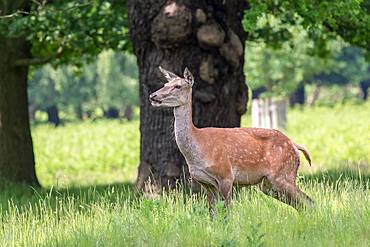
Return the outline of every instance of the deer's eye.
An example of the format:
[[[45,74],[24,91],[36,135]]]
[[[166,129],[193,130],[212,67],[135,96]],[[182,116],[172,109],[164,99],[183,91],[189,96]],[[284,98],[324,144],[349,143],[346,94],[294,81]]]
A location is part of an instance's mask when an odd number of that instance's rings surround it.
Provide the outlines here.
[[[177,85],[173,88],[180,89],[182,87],[179,85]]]

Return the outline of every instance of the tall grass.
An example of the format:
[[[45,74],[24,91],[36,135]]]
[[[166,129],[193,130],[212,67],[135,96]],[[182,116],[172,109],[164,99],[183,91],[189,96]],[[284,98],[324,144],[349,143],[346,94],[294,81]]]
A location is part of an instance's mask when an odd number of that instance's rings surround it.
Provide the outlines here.
[[[224,219],[223,203],[217,202],[217,213],[212,221],[209,215],[204,194],[189,194],[178,191],[165,192],[161,199],[154,200],[141,197],[135,198],[128,187],[111,186],[101,193],[92,188],[73,194],[67,190],[62,193],[53,191],[39,197],[38,202],[20,207],[10,202],[8,211],[0,213],[0,243],[4,246],[260,246],[330,246],[368,246],[370,242],[370,211],[369,182],[360,184],[357,180],[346,177],[334,183],[327,181],[317,182],[312,180],[301,185],[302,189],[316,199],[316,207],[311,211],[298,213],[288,206],[278,202],[255,189],[246,189],[235,192],[230,209],[229,218]]]
[[[370,246],[370,181],[370,172],[365,169],[369,162],[369,139],[370,101],[365,104],[336,106],[332,107],[298,108],[289,111],[288,127],[285,133],[296,142],[308,147],[317,170],[301,171],[297,181],[301,189],[316,201],[313,210],[298,212],[286,205],[266,196],[255,188],[245,188],[234,191],[228,218],[224,219],[223,202],[216,203],[216,214],[213,220],[209,216],[205,194],[186,193],[181,187],[177,190],[165,192],[159,200],[134,195],[132,182],[136,179],[136,171],[139,160],[139,135],[138,122],[103,121],[72,123],[56,128],[44,124],[33,126],[32,131],[35,149],[37,175],[44,188],[35,190],[26,186],[13,185],[0,180],[0,246],[7,246]],[[250,126],[250,116],[242,119],[244,126]]]

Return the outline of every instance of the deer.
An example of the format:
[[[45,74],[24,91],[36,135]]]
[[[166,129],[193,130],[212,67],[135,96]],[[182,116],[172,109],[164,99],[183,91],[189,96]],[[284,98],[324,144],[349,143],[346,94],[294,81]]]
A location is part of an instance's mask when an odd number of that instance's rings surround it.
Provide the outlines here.
[[[242,128],[218,128],[212,127],[198,128],[193,125],[192,116],[192,89],[195,79],[187,67],[184,71],[184,79],[159,66],[159,70],[163,73],[168,83],[148,97],[153,107],[174,107],[174,132],[177,145],[185,159],[189,169],[190,176],[202,186],[207,197],[211,215],[214,210],[215,200],[219,200],[219,193],[227,210],[229,210],[233,186],[250,186],[255,185],[259,187],[263,193],[291,206],[298,211],[313,206],[314,202],[310,197],[300,190],[296,183],[296,178],[300,162],[300,150],[311,166],[311,159],[307,148],[294,142],[279,130],[271,129],[246,127]]]

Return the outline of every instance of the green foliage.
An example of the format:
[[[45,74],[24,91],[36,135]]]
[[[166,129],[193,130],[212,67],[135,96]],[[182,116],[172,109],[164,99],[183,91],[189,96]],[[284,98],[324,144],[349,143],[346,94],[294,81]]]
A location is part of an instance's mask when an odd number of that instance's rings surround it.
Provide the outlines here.
[[[245,58],[244,70],[247,84],[254,90],[263,87],[268,90],[260,97],[288,97],[290,93],[294,92],[300,85],[310,82],[316,79],[317,75],[326,75],[332,73],[340,73],[341,69],[346,66],[346,62],[336,60],[333,58],[322,59],[308,55],[306,50],[313,45],[312,42],[306,42],[307,34],[300,26],[293,26],[290,30],[294,30],[292,39],[288,42],[283,43],[280,49],[276,50],[268,48],[265,43],[261,43],[247,42],[245,50],[246,55]],[[331,42],[332,50],[340,50],[341,46],[341,41]]]
[[[103,50],[110,49],[131,50],[128,34],[128,24],[126,10],[126,0],[113,1],[103,0],[90,1],[86,0],[64,1],[60,0],[52,1],[43,1],[35,0],[29,1],[20,6],[16,6],[20,9],[13,9],[14,14],[12,18],[2,18],[0,24],[0,33],[9,37],[25,37],[32,45],[31,53],[35,57],[47,56],[61,47],[64,49],[60,56],[56,58],[51,62],[53,66],[71,63],[79,67],[86,61],[90,61]],[[11,1],[3,1],[5,6],[11,6]],[[22,9],[22,14],[15,14],[21,11]]]
[[[244,29],[251,33],[247,39],[255,41],[263,41],[269,46],[275,48],[280,48],[284,42],[292,40],[293,34],[289,27],[297,25],[301,26],[306,30],[308,35],[307,39],[313,41],[314,45],[308,50],[308,54],[323,57],[328,57],[331,53],[327,45],[328,41],[339,36],[344,40],[352,45],[366,49],[366,53],[367,61],[370,57],[370,27],[370,1],[367,0],[363,1],[356,0],[344,1],[339,0],[331,1],[301,0],[297,1],[289,0],[278,0],[274,1],[260,0],[251,0],[250,2],[252,9],[246,10],[243,22]],[[259,26],[253,23],[257,23],[259,18],[265,18],[269,20],[272,16],[279,21],[274,26],[268,21]]]
[[[344,47],[341,52],[335,55],[336,60],[345,62],[346,65],[340,70],[340,74],[341,74],[349,81],[354,82],[358,85],[362,81],[370,79],[370,65],[365,59],[364,55],[364,51],[358,48],[354,47]]]
[[[216,246],[227,247],[236,246],[236,241],[233,239],[228,239],[227,237],[223,238],[219,239],[221,238],[216,237],[215,242],[219,244]]]
[[[261,242],[262,238],[266,235],[266,233],[258,234],[259,230],[263,222],[260,222],[255,226],[251,224],[250,225],[252,231],[250,236],[247,236],[247,240],[249,245],[255,247],[259,247],[263,245],[263,242]]]
[[[214,213],[213,220],[221,222],[226,222],[229,220],[227,219],[228,213],[227,208],[225,206],[225,201],[221,200],[216,200],[215,203],[213,210],[214,210],[213,215]]]
[[[93,63],[85,64],[80,73],[76,76],[76,66],[64,65],[54,70],[50,65],[46,65],[34,71],[32,78],[29,80],[28,91],[30,101],[37,105],[37,109],[46,111],[46,108],[55,104],[59,110],[67,113],[73,110],[80,118],[83,112],[90,115],[98,108],[106,111],[110,106],[119,109],[123,109],[128,105],[138,106],[139,99],[138,86],[138,75],[135,56],[122,52],[115,52],[108,50],[101,53]]]
[[[138,71],[136,63],[136,58],[132,55],[119,53],[115,53],[111,50],[106,52],[101,53],[98,57],[96,65],[97,65],[98,82],[96,87],[97,89],[97,100],[98,106],[104,109],[111,107],[122,108],[122,105],[132,105],[139,106],[139,94]]]

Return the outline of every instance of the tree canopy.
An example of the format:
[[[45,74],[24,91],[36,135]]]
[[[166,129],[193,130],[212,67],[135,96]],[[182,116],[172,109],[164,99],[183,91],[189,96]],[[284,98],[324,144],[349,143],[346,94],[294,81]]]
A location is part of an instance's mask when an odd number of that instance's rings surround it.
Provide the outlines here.
[[[318,85],[330,85],[335,84],[344,85],[351,82],[362,87],[365,99],[367,87],[364,83],[370,76],[369,63],[364,60],[369,60],[370,49],[370,18],[369,11],[370,1],[315,1],[311,0],[289,1],[279,1],[251,0],[251,10],[245,11],[243,26],[249,33],[246,49],[246,59],[245,70],[248,84],[254,89],[261,87],[268,89],[264,96],[280,95],[285,96],[304,84],[313,82]]]
[[[243,26],[246,31],[250,32],[249,40],[265,42],[269,46],[275,48],[280,48],[284,42],[288,41],[292,46],[292,39],[293,35],[290,27],[296,25],[302,26],[307,32],[307,39],[313,41],[314,45],[308,50],[308,54],[323,57],[327,57],[331,54],[328,45],[329,40],[334,39],[338,36],[353,46],[357,46],[366,50],[365,57],[370,61],[370,0],[350,0],[346,1],[338,0],[329,1],[307,0],[277,0],[273,1],[265,0],[250,0],[251,9],[246,11],[243,22]],[[273,16],[280,21],[276,24],[272,25],[268,17],[264,23],[259,25],[258,19],[267,16]]]
[[[31,52],[32,58],[19,59],[15,61],[15,65],[41,65],[49,62],[54,66],[62,64],[73,64],[81,67],[84,61],[92,61],[102,50],[110,48],[124,50],[130,50],[130,44],[127,27],[126,0],[120,0],[116,1],[98,0],[93,1],[83,0],[65,1],[61,0],[45,1],[34,0],[28,1],[17,0],[19,1],[4,1],[3,7],[0,14],[0,33],[6,37],[12,38],[25,37],[32,45]]]

